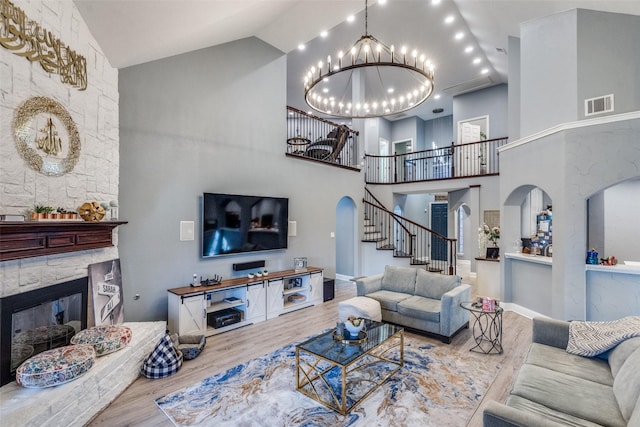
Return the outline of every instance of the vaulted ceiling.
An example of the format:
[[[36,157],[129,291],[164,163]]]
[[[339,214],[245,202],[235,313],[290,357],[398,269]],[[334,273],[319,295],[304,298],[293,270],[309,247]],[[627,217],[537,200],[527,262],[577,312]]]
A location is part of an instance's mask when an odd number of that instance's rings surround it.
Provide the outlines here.
[[[73,0],[112,66],[122,68],[248,37],[255,36],[288,54],[288,104],[304,109],[302,77],[308,66],[327,56],[349,48],[364,32],[364,0]],[[443,108],[442,114],[451,114],[453,95],[506,82],[508,73],[508,37],[520,35],[520,23],[574,8],[581,8],[640,15],[640,0],[573,1],[569,0],[391,0],[385,1],[371,0],[368,4],[368,32],[389,45],[414,47],[428,55],[436,67],[434,96],[418,108],[406,113],[426,119],[434,118],[433,109]],[[355,15],[353,22],[345,22],[348,15]],[[325,38],[319,35],[324,31],[328,32]],[[473,48],[472,52],[464,52],[469,47]],[[460,32],[462,39],[455,39]],[[302,43],[304,50],[297,49]]]

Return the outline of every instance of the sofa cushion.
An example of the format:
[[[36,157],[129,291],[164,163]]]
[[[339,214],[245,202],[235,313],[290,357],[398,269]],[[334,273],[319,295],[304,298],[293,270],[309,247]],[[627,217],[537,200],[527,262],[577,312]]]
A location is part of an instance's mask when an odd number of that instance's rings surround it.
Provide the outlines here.
[[[630,419],[636,405],[640,398],[640,367],[640,349],[636,349],[626,360],[618,372],[614,380],[613,391],[623,417],[627,420]]]
[[[619,409],[611,387],[601,384],[542,367],[528,364],[524,364],[521,368],[512,389],[513,394],[540,404],[557,411],[598,424],[614,427],[627,425]]]
[[[397,311],[399,309],[397,307],[398,303],[412,296],[412,295],[404,293],[395,292],[386,290],[380,290],[367,295],[367,297],[377,300],[380,304],[383,310]]]
[[[618,345],[609,352],[608,359],[612,374],[614,378],[616,377],[618,372],[629,356],[640,347],[640,336],[635,338],[627,339]]]
[[[423,270],[418,270],[415,281],[415,295],[428,298],[441,299],[442,295],[458,286],[461,282],[461,277],[454,275],[445,275],[437,273],[434,273]]]
[[[606,361],[569,354],[563,349],[542,344],[532,343],[528,352],[525,363],[542,367],[609,386],[613,386],[613,378],[609,366]]]
[[[398,303],[398,313],[406,316],[428,321],[439,323],[440,319],[441,304],[440,300],[421,297],[422,296],[412,296]]]
[[[601,427],[601,425],[552,409],[533,401],[519,397],[521,396],[510,395],[506,401],[506,405],[513,408],[535,415],[539,422],[541,417],[567,426],[578,427]]]
[[[413,295],[415,290],[416,273],[417,269],[413,268],[392,266],[387,265],[383,274],[381,286],[383,290],[386,290],[405,293]]]

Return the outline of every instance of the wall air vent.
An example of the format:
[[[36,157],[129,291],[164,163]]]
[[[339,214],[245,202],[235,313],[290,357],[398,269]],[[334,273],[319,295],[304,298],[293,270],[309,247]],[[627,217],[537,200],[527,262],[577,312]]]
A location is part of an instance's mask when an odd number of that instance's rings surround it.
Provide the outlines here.
[[[608,95],[602,96],[589,99],[585,99],[585,116],[590,116],[608,112],[614,112],[614,97],[613,93]]]

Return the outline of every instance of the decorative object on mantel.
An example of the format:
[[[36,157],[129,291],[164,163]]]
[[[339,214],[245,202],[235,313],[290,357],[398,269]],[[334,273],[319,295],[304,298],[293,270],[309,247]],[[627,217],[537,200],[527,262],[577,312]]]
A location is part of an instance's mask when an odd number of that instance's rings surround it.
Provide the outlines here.
[[[95,201],[91,202],[86,202],[78,208],[78,213],[83,220],[90,222],[97,222],[101,221],[104,217],[106,212],[102,206],[98,202]]]
[[[87,89],[87,70],[85,57],[78,54],[65,45],[50,32],[44,28],[38,23],[28,18],[24,12],[8,0],[0,0],[0,45],[11,51],[15,54],[26,58],[32,62],[38,62],[47,73],[59,74],[62,82],[77,88],[82,91]]]
[[[45,175],[52,176],[61,176],[73,170],[79,158],[81,146],[79,134],[72,117],[62,105],[53,99],[45,97],[32,97],[23,102],[16,110],[13,122],[13,130],[18,152],[31,168]]]
[[[368,33],[368,2],[365,0],[365,34],[346,52],[338,52],[337,58],[328,56],[326,62],[320,61],[311,66],[304,77],[305,102],[312,108],[321,113],[339,117],[352,118],[362,118],[381,117],[400,113],[412,109],[427,100],[434,90],[434,66],[424,55],[415,50],[410,51],[404,46],[397,51],[393,45],[389,47]],[[354,90],[357,81],[361,83],[359,90]]]

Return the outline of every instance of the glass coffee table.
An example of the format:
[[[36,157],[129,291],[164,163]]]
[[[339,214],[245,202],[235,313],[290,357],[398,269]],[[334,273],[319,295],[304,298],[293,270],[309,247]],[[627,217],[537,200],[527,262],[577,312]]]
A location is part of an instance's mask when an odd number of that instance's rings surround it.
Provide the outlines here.
[[[336,328],[296,345],[296,389],[300,392],[339,413],[345,415],[383,384],[389,378],[404,365],[404,328],[394,325],[367,320],[358,340],[342,340],[335,336]]]

